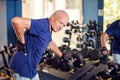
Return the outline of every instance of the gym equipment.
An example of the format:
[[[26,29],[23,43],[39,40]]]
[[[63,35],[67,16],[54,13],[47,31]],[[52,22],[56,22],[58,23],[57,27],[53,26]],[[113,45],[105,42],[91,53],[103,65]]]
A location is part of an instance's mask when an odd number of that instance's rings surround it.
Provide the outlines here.
[[[71,50],[67,49],[66,50],[62,50],[64,51],[62,52],[64,56],[65,57],[60,59],[58,56],[54,56],[52,59],[52,66],[56,69],[60,68],[60,70],[68,72],[77,68],[78,68],[82,67],[85,63],[84,59],[83,61],[83,56],[77,52],[79,51],[75,49]]]
[[[65,42],[70,42],[72,40],[66,37],[64,37],[63,40],[63,42],[67,43]],[[77,38],[77,41],[79,41],[79,38]],[[81,39],[80,39],[81,41],[83,40]],[[72,42],[74,42],[73,40]]]
[[[87,72],[89,73],[87,74],[80,79],[81,80],[96,80],[97,79],[97,75],[98,73],[103,71],[106,70],[106,69],[104,65],[100,65],[96,67],[94,65],[94,67],[91,71]]]
[[[2,54],[4,64],[1,66],[0,67],[0,76],[7,78],[5,79],[8,80],[12,80],[14,79],[10,76],[15,73],[14,72],[14,71],[11,70],[8,65],[7,62],[5,55],[6,52],[6,55],[8,51],[7,46],[3,46],[1,51],[0,52],[1,56]],[[10,75],[10,73],[11,73],[11,74]]]
[[[9,56],[10,54],[11,58],[17,50],[16,45],[12,43],[9,44],[8,52],[7,52]]]
[[[73,64],[71,60],[70,61],[70,57],[69,59],[65,60],[67,59],[61,59],[60,65],[60,69],[63,71],[67,71],[68,72],[72,70],[73,68]]]
[[[70,42],[70,39],[66,37],[63,38],[63,42],[67,43],[65,42]]]
[[[83,66],[85,64],[85,60],[84,62],[82,54],[78,53],[74,54],[72,54],[73,62],[73,66],[75,67],[79,67],[79,68]]]
[[[113,62],[109,63],[108,64],[108,70],[111,75],[116,75],[119,70],[120,72],[120,64],[116,63],[111,63]]]
[[[66,45],[62,45],[58,47],[62,53],[64,50],[69,50],[67,49],[72,50]]]
[[[80,68],[67,79],[70,80],[101,80],[98,75],[99,73],[105,71],[106,70],[106,66],[101,64],[97,66],[95,66],[91,63],[90,62],[84,65],[84,66]]]
[[[93,49],[90,54],[89,56],[91,57],[89,57],[91,61],[97,61],[98,60],[99,62],[102,56],[102,54],[100,50],[98,49]]]
[[[89,60],[89,56],[91,52],[91,49],[87,47],[83,48],[80,52],[82,55],[84,60]]]
[[[93,40],[89,40],[88,42],[88,46],[92,47],[93,48],[94,48],[94,44],[95,44]]]
[[[50,66],[52,63],[51,64],[52,61],[53,53],[50,49],[46,49],[42,56],[42,58],[40,62],[41,66],[42,64],[46,64]]]
[[[61,61],[59,57],[58,56],[54,56],[52,59],[52,67],[56,69],[60,68],[60,65]]]
[[[68,71],[66,72],[73,70],[71,69],[82,68],[80,67],[84,66],[85,62],[83,59],[83,56],[81,54],[77,53],[73,52],[75,53],[71,53],[71,56],[69,55],[68,54],[67,61],[63,59],[62,61],[61,59],[60,69],[64,71]]]
[[[2,72],[0,72],[0,80],[14,80],[12,77]]]
[[[47,65],[51,65],[52,64],[51,61],[52,63],[53,52],[49,49],[45,51],[46,59],[46,63]]]
[[[71,34],[72,32],[69,30],[65,30],[66,35],[67,34]]]
[[[119,76],[120,78],[119,74],[120,68],[120,64],[115,63],[111,62],[109,64],[108,62],[107,69],[99,73],[98,75],[102,77],[103,80],[106,79],[104,80],[111,78],[109,79],[115,80],[119,80]]]
[[[96,26],[97,26],[96,20],[91,21],[93,20],[89,20],[88,24],[87,25],[90,31],[91,30],[96,30]]]
[[[105,64],[107,64],[109,60],[108,58],[109,56],[107,53],[106,55],[102,55],[101,60],[100,58],[100,63]]]
[[[91,38],[95,37],[95,32],[91,31],[91,32],[88,31],[85,35]]]
[[[80,68],[67,79],[70,80],[81,80],[82,77],[88,73],[86,72],[88,72],[92,69],[93,69],[94,66],[90,63],[85,64],[83,67]]]
[[[67,24],[68,27],[69,25],[70,29],[65,31],[66,34],[70,34],[69,35],[68,39],[66,39],[68,43],[68,47],[70,47],[71,43],[72,34],[74,33],[78,35],[81,33],[80,28],[84,28],[82,27],[80,27],[80,25],[78,21],[74,22],[76,21],[72,21],[72,22]],[[65,42],[64,39],[63,41]],[[73,40],[73,42],[74,42],[74,41]]]
[[[66,49],[65,52],[63,52],[62,58],[60,60],[60,69],[63,71],[67,71],[67,72],[71,71],[72,67],[73,69],[73,64],[71,59],[71,55],[69,55],[69,54]]]

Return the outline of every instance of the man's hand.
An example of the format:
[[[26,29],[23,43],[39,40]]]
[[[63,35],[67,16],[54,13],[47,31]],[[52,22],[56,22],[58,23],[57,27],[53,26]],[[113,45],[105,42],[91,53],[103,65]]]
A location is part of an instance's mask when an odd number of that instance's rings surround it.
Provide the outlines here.
[[[71,57],[70,58],[69,54],[67,54],[63,53],[61,59],[62,60],[68,62],[70,61]]]
[[[26,56],[27,54],[27,52],[25,44],[23,44],[19,41],[18,40],[17,47],[18,51],[24,50],[23,51]]]
[[[102,55],[107,55],[109,52],[107,48],[106,47],[102,47],[101,50],[101,52],[104,54]]]
[[[70,71],[73,67],[73,63],[71,62],[71,58],[69,54],[67,54],[63,53],[61,59],[60,65],[60,69],[64,71]]]

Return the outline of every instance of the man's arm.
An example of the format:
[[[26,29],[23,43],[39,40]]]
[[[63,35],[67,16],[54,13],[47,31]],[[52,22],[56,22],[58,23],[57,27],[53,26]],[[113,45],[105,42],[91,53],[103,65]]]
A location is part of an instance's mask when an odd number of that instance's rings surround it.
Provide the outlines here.
[[[101,47],[106,47],[106,40],[108,36],[108,34],[104,32],[101,36]]]
[[[108,36],[108,34],[104,32],[101,36],[101,46],[103,50],[102,53],[104,54],[108,54],[108,51],[106,47],[106,40]]]
[[[49,44],[50,49],[57,55],[61,58],[62,57],[62,53],[57,46],[54,41],[51,41]]]
[[[14,29],[14,30],[19,41],[23,44],[25,43],[24,36],[24,31],[25,29],[28,30],[30,29],[30,19],[27,18],[15,17],[13,19],[12,17],[11,23],[12,21],[12,25]]]

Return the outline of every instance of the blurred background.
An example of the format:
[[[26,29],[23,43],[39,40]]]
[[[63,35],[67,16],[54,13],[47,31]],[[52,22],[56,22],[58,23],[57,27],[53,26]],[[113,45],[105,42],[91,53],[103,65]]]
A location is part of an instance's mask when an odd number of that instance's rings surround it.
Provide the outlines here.
[[[5,46],[3,45],[10,46],[10,43],[14,43],[13,44],[17,42],[17,38],[11,24],[11,19],[16,16],[22,17],[35,19],[44,18],[48,17],[49,18],[51,14],[57,10],[65,10],[68,14],[70,18],[69,23],[64,29],[56,33],[53,32],[52,35],[53,40],[56,42],[57,46],[66,45],[71,48],[74,49],[81,49],[86,46],[90,46],[96,49],[100,49],[101,47],[100,40],[101,34],[105,31],[109,24],[118,19],[120,19],[120,0],[0,0],[0,47]],[[2,56],[0,56],[0,65],[3,64],[3,60],[4,60]],[[107,48],[110,49],[110,44],[107,43]],[[7,61],[9,61],[8,58],[7,54]],[[0,50],[2,51],[2,47]]]
[[[117,19],[119,19],[120,9],[120,1],[118,0],[73,0],[75,1],[71,0],[0,0],[0,38],[0,46],[4,45],[8,45],[10,43],[14,43],[17,41],[16,37],[12,28],[11,22],[11,18],[15,17],[13,16],[18,16],[30,18],[34,18],[34,19],[38,18],[49,17],[53,12],[57,10],[62,9],[67,11],[70,17],[70,22],[74,20],[78,20],[80,24],[86,24],[90,21],[88,20],[96,20],[96,22],[101,24],[102,26],[102,28],[103,32],[106,28],[107,24],[109,24],[113,21]],[[64,31],[67,27],[63,30],[61,31],[56,34],[53,33],[53,38],[57,45],[61,45],[63,43],[62,38],[63,36],[67,36],[64,33]],[[57,36],[58,35],[60,36]]]

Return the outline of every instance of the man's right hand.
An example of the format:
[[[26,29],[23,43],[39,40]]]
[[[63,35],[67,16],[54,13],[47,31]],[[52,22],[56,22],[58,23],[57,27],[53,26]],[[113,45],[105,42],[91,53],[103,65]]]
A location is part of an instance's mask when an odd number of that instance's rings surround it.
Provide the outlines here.
[[[26,56],[27,52],[25,44],[23,44],[19,41],[18,41],[17,46],[18,51],[24,50],[23,51]]]
[[[109,54],[109,52],[107,48],[106,47],[102,47],[101,50],[102,54],[105,55]]]
[[[63,61],[69,62],[71,57],[67,54],[63,53],[61,59]]]

